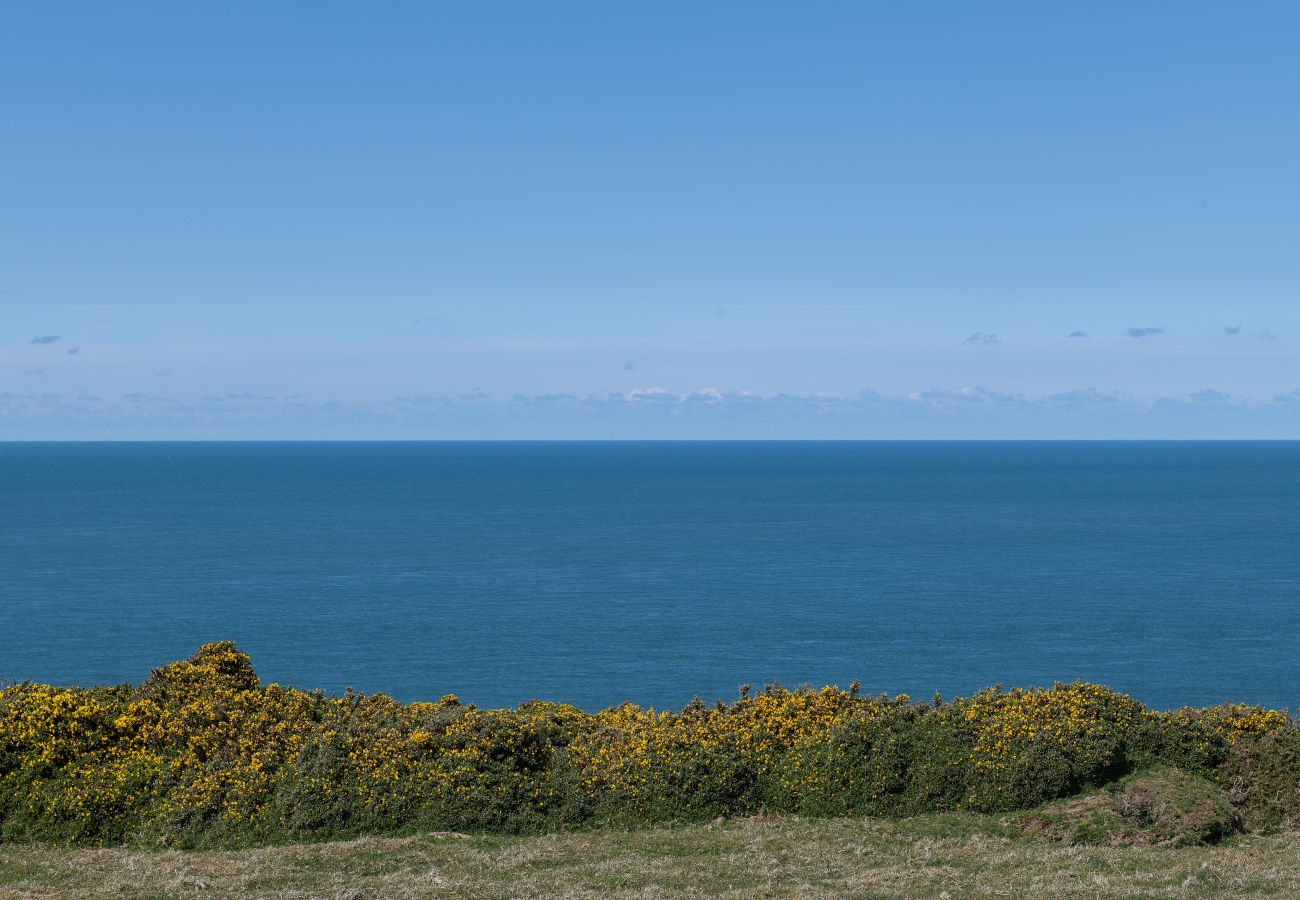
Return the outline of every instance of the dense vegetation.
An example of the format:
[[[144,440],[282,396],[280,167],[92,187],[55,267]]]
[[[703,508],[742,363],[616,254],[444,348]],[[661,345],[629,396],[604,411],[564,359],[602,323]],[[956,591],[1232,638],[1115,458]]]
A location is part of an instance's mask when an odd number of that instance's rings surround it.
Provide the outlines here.
[[[194,657],[156,669],[140,687],[70,689],[23,682],[0,690],[0,841],[226,845],[410,830],[529,832],[592,824],[698,821],[765,810],[813,815],[896,816],[937,811],[1009,812],[1074,795],[1146,770],[1168,768],[1217,783],[1249,827],[1273,828],[1300,823],[1300,729],[1281,712],[1240,705],[1158,712],[1104,687],[1078,682],[1040,690],[990,690],[949,702],[859,696],[856,689],[787,690],[774,686],[726,705],[691,704],[679,712],[657,712],[627,705],[590,714],[569,705],[533,702],[512,710],[480,710],[449,696],[432,703],[401,704],[383,695],[331,695],[260,684],[247,657],[228,642],[204,645]]]

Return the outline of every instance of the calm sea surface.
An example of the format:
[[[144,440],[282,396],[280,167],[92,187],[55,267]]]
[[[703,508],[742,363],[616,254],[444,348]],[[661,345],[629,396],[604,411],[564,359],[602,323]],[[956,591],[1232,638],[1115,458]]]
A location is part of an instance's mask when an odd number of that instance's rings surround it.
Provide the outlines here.
[[[733,697],[739,683],[861,683],[867,692],[962,693],[995,683],[1026,685],[1081,678],[1110,684],[1159,707],[1237,699],[1278,706],[1300,706],[1300,443],[506,443],[0,444],[0,678],[87,684],[142,680],[152,666],[189,655],[200,641],[235,639],[265,680],[337,691],[349,685],[413,700],[452,692],[481,705],[512,705],[531,697],[566,700],[592,709],[627,700],[662,706]]]

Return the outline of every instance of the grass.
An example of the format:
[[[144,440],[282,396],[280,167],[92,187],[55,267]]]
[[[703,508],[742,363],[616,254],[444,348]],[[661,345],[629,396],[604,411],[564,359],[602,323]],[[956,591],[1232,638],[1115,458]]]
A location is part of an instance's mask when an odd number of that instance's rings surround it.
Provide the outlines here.
[[[1026,834],[1010,820],[984,816],[931,815],[902,820],[854,819],[747,818],[704,825],[625,831],[603,830],[518,838],[443,833],[229,851],[85,849],[0,845],[0,898],[167,898],[171,897],[308,898],[503,898],[507,897],[638,898],[705,897],[758,898],[875,897],[1201,897],[1300,896],[1300,832],[1239,836],[1210,847],[1068,846]]]

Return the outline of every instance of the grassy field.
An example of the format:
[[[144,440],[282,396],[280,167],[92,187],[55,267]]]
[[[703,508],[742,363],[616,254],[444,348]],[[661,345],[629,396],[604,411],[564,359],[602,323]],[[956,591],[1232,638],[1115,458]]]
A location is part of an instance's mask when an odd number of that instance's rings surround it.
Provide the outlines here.
[[[88,898],[235,897],[313,898],[516,897],[984,897],[988,896],[1173,897],[1300,896],[1300,833],[1241,836],[1212,847],[1073,847],[1024,836],[995,817],[932,815],[898,821],[863,819],[748,818],[709,825],[628,831],[596,831],[520,838],[465,836],[446,833],[230,851],[197,852],[0,846],[0,898],[66,897]]]

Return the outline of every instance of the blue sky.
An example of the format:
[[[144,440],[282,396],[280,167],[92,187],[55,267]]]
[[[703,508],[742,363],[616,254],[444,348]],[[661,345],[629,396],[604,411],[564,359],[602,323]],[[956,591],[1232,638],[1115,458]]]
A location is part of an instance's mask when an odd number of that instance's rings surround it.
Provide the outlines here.
[[[311,3],[40,3],[0,6],[0,438],[569,437],[1300,437],[1300,7],[1293,3]]]

